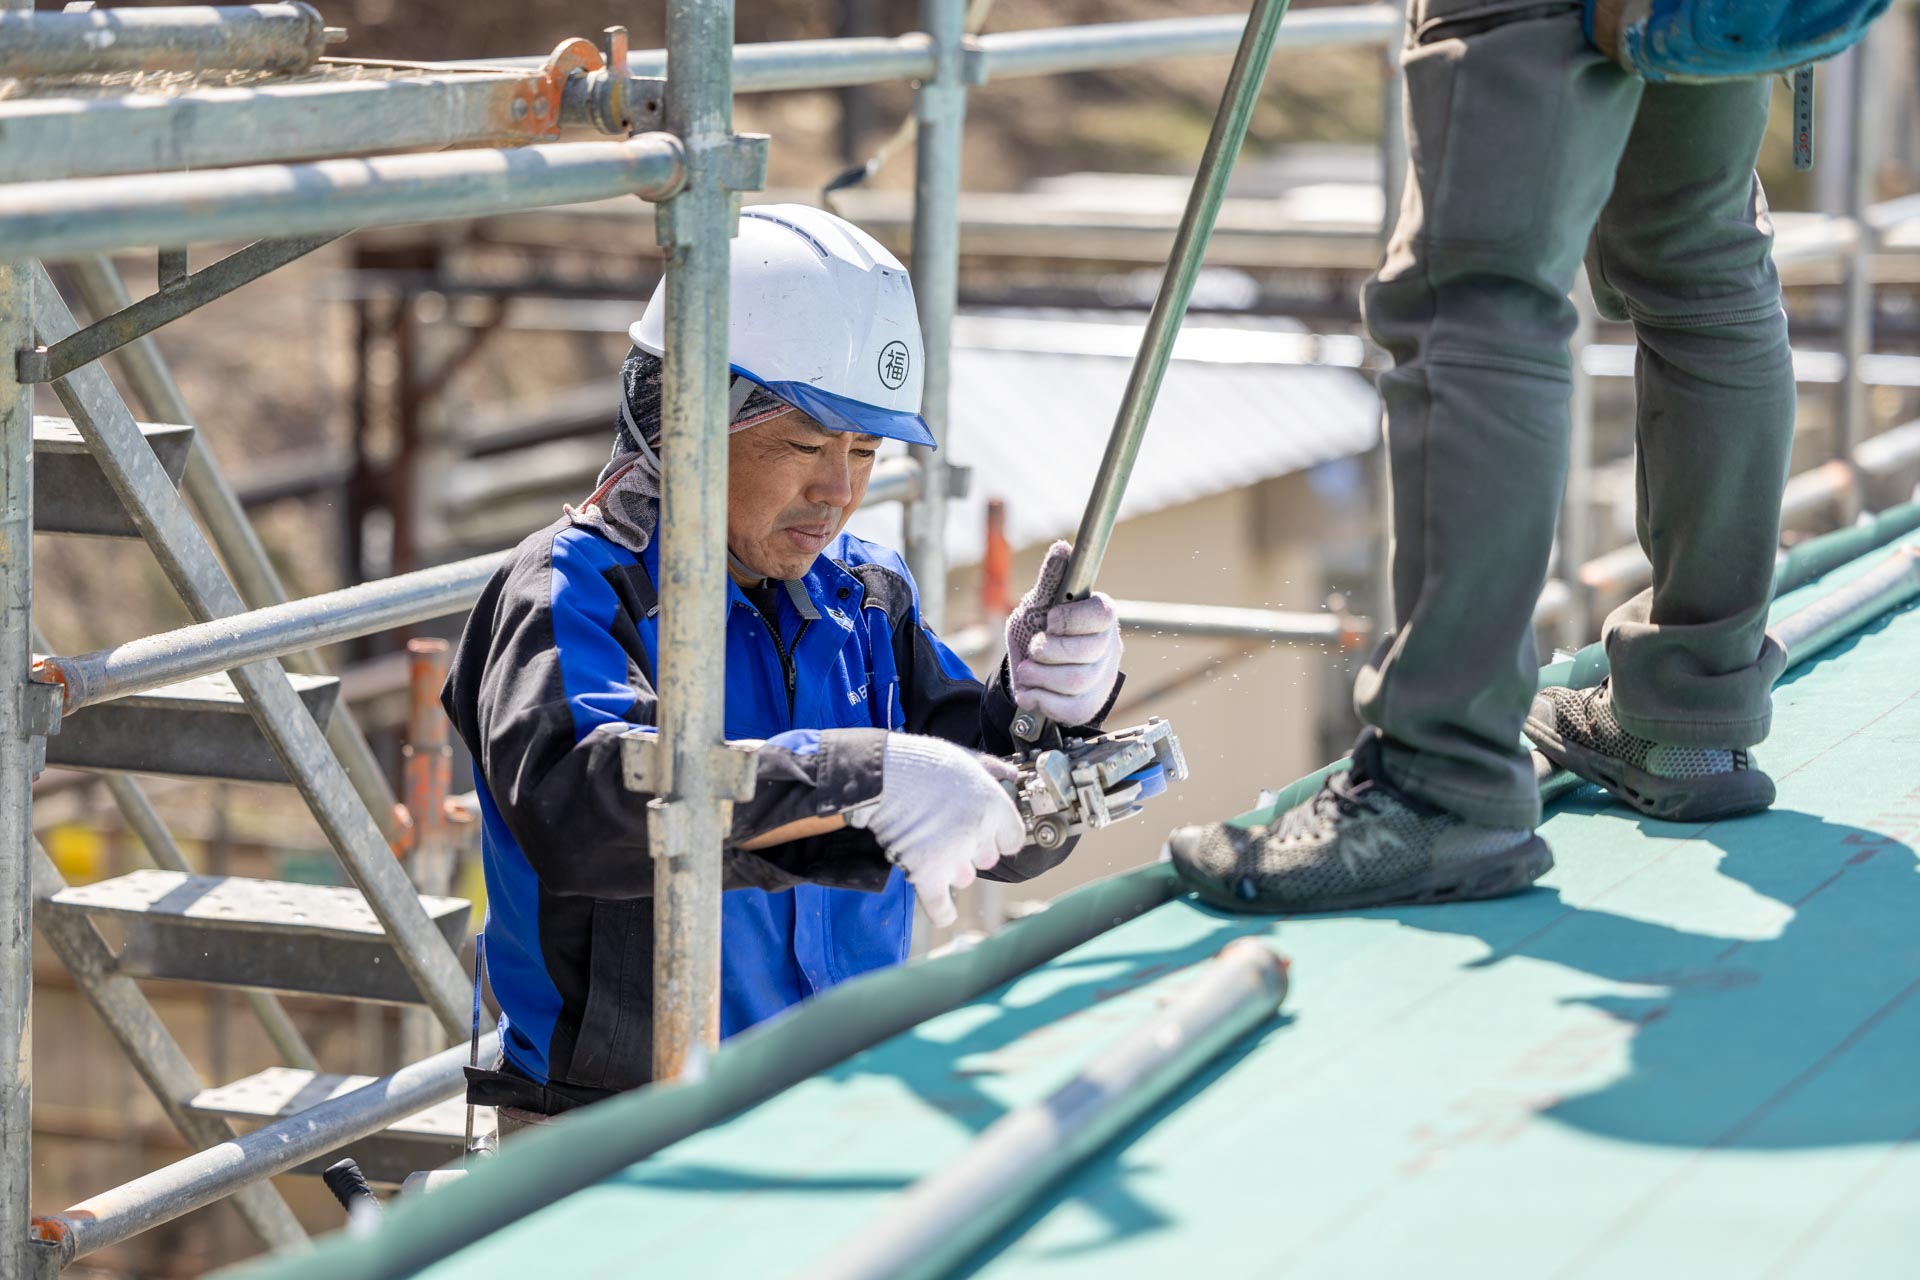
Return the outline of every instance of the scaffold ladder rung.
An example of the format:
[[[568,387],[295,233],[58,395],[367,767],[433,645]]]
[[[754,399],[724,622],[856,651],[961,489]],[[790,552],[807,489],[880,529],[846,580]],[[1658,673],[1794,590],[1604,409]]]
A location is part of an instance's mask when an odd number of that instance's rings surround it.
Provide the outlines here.
[[[34,525],[36,532],[136,539],[141,536],[93,455],[89,452],[77,427],[68,418],[36,416],[33,422],[34,480]],[[182,481],[196,432],[191,426],[142,422],[138,427],[170,480],[177,486]]]

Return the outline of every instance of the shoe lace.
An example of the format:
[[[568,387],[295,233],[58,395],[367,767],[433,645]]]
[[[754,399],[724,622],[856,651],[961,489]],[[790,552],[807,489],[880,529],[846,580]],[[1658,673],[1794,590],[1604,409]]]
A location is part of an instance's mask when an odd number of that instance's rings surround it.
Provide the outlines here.
[[[1310,800],[1288,812],[1284,817],[1277,834],[1283,839],[1306,835],[1324,825],[1344,817],[1353,817],[1369,810],[1364,798],[1371,785],[1367,779],[1356,780],[1346,773],[1336,773],[1326,778]]]

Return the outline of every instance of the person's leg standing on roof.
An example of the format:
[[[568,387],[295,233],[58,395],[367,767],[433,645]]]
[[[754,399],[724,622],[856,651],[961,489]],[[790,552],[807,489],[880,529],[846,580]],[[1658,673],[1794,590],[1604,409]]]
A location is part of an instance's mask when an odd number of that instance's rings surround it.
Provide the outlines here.
[[[1486,896],[1522,889],[1552,863],[1538,837],[1539,795],[1520,733],[1538,675],[1531,614],[1545,576],[1567,469],[1574,309],[1567,296],[1627,146],[1645,87],[1586,42],[1577,3],[1415,0],[1405,64],[1411,181],[1385,264],[1365,292],[1367,323],[1396,364],[1381,380],[1393,490],[1393,587],[1399,626],[1357,680],[1356,704],[1367,725],[1350,772],[1268,828],[1197,827],[1174,833],[1169,851],[1186,881],[1223,904],[1289,912]],[[1744,121],[1736,137],[1700,138],[1704,153],[1747,146]]]
[[[1583,694],[1554,690],[1538,699],[1526,727],[1545,753],[1655,816],[1702,821],[1771,804],[1775,788],[1744,752],[1768,733],[1772,688],[1785,656],[1765,630],[1795,418],[1795,386],[1764,195],[1752,167],[1763,136],[1770,85],[1766,80],[1739,80],[1711,86],[1649,84],[1589,257],[1597,298],[1613,318],[1632,319],[1636,333],[1638,534],[1654,568],[1653,585],[1608,618],[1604,635],[1612,678],[1604,688]]]

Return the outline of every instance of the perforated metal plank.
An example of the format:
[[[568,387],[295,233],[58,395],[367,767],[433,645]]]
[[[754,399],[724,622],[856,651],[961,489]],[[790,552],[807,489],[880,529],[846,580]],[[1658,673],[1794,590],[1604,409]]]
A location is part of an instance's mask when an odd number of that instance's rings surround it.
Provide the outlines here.
[[[382,1132],[347,1144],[292,1171],[316,1175],[343,1156],[352,1156],[372,1182],[397,1185],[412,1171],[442,1167],[461,1156],[466,1124],[466,1105],[458,1096],[405,1118]],[[374,1076],[322,1074],[276,1066],[232,1083],[203,1090],[188,1103],[194,1111],[238,1121],[267,1122],[289,1116],[373,1082]],[[477,1108],[475,1116],[476,1131],[489,1131],[494,1122],[491,1108]]]
[[[65,717],[59,731],[47,739],[47,763],[68,768],[283,784],[289,781],[278,758],[261,733],[228,675],[205,677],[86,708]],[[324,728],[337,702],[339,683],[336,677],[292,674],[292,684],[315,721]]]
[[[71,419],[36,416],[33,423],[34,465],[34,528],[39,532],[136,539],[140,534]],[[195,435],[192,426],[141,422],[140,429],[173,484],[180,484]]]
[[[68,910],[120,920],[125,936],[118,967],[133,976],[278,990],[391,1003],[419,1003],[418,994],[385,933],[357,890],[230,877],[191,876],[169,871],[143,870],[95,884],[71,887],[40,905],[42,910]],[[462,899],[423,896],[422,903],[450,945],[463,942],[470,908]]]

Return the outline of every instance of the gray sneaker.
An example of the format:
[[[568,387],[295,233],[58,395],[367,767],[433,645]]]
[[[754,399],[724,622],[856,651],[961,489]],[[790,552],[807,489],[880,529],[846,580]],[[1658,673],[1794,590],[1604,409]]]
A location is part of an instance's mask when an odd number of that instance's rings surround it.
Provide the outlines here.
[[[1393,905],[1438,903],[1503,896],[1524,890],[1554,865],[1548,845],[1530,830],[1481,827],[1406,794],[1388,782],[1364,743],[1350,772],[1329,777],[1315,796],[1284,814],[1273,825],[1241,828],[1219,823],[1178,829],[1169,837],[1168,854],[1184,883],[1206,901],[1229,910],[1264,913],[1332,912]]]
[[[1759,769],[1746,749],[1682,747],[1660,744],[1627,732],[1619,723],[1611,705],[1610,682],[1591,689],[1548,688],[1536,695],[1525,726],[1526,734],[1549,761],[1605,788],[1644,814],[1667,821],[1705,822],[1763,810],[1773,803],[1776,792],[1772,779]]]

